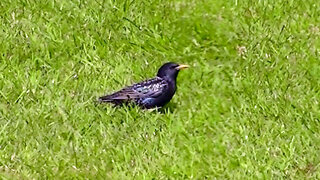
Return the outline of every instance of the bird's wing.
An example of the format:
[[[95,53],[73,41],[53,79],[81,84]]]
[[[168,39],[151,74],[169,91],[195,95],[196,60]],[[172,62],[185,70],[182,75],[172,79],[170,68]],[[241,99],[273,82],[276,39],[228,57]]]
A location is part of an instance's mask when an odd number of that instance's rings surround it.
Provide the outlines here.
[[[157,97],[162,94],[162,93],[168,86],[167,82],[163,79],[159,77],[155,77],[157,78],[150,79],[136,84],[134,84],[123,89],[110,95],[105,96],[101,97],[100,98],[101,101],[123,100],[135,99],[147,97]]]

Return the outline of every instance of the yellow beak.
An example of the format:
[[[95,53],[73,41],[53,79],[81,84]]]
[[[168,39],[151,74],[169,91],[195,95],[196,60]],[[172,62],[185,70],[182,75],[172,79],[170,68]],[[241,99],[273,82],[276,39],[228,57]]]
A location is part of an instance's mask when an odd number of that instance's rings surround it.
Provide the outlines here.
[[[182,64],[177,67],[175,69],[179,70],[189,68],[191,66]]]

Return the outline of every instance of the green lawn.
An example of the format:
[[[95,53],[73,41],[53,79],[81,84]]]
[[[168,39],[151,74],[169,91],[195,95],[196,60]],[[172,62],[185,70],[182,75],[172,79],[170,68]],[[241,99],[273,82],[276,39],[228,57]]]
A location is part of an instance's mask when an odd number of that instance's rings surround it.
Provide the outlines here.
[[[156,0],[152,1],[116,0],[0,0],[0,173],[2,178],[11,179],[151,179],[320,179],[320,0],[233,0],[229,1],[215,0]],[[116,108],[106,104],[100,105],[95,103],[97,97],[131,84],[154,76],[161,65],[169,61],[188,64],[192,67],[179,73],[177,93],[162,113],[145,111],[135,107]]]

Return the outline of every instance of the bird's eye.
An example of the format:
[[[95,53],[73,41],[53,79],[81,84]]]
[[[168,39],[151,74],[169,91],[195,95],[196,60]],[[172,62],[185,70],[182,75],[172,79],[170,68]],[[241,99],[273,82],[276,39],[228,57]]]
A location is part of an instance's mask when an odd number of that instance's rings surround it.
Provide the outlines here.
[[[174,69],[178,67],[178,65],[174,66],[171,66],[170,69]]]

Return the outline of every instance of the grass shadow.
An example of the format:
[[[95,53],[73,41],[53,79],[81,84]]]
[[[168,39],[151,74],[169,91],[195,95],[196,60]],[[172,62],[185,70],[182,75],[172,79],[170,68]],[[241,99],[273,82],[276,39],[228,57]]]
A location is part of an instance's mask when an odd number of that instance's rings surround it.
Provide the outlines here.
[[[165,114],[169,113],[174,112],[174,111],[177,107],[177,104],[175,103],[168,103],[168,104],[164,106],[164,107],[159,109],[158,112],[163,113],[161,114]]]

